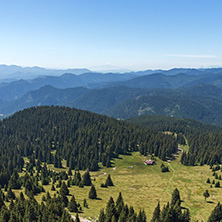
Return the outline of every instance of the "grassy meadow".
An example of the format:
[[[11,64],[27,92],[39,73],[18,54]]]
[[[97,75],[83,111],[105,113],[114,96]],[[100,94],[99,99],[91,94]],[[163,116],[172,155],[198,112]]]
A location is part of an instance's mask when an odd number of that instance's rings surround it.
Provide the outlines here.
[[[80,216],[85,218],[89,217],[94,219],[98,217],[101,208],[105,208],[108,200],[112,196],[116,201],[119,192],[122,192],[123,197],[128,206],[132,205],[137,211],[144,208],[147,214],[148,222],[151,218],[154,210],[159,200],[162,208],[164,204],[171,200],[171,195],[175,187],[179,189],[182,201],[182,207],[190,209],[192,221],[206,221],[215,205],[221,200],[222,192],[222,188],[214,188],[210,188],[210,184],[206,183],[208,176],[212,182],[213,178],[212,173],[208,166],[198,166],[192,167],[181,165],[179,161],[180,155],[170,163],[165,162],[163,163],[169,167],[170,172],[162,173],[160,166],[163,162],[157,158],[156,165],[146,166],[143,162],[150,157],[141,156],[137,151],[131,155],[126,156],[122,156],[118,159],[114,159],[110,168],[101,167],[100,171],[95,172],[91,172],[92,180],[96,188],[98,199],[96,200],[87,199],[90,187],[81,188],[74,186],[69,187],[70,194],[74,194],[77,201],[83,206],[83,199],[86,198],[89,206],[89,209],[83,208],[83,212]],[[100,184],[105,182],[108,173],[110,174],[115,186],[101,189]],[[208,189],[211,196],[205,201],[203,194],[206,189]],[[53,195],[57,191],[51,191],[51,184],[43,187]],[[47,193],[42,193],[34,197],[40,202],[42,198]],[[21,190],[14,190],[17,196]],[[222,175],[222,172],[217,171],[218,175]],[[63,171],[68,169],[59,169]],[[54,168],[51,164],[49,167]]]

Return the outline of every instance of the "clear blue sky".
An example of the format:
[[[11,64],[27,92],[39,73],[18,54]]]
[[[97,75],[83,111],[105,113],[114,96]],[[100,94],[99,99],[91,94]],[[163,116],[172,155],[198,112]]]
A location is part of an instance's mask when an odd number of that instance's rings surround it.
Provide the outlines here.
[[[94,69],[130,69],[136,70],[179,67],[207,67],[222,66],[222,0],[216,0],[115,0],[109,1],[103,0],[0,0],[0,64],[14,64],[24,66],[37,66],[55,68],[71,68],[84,67]]]

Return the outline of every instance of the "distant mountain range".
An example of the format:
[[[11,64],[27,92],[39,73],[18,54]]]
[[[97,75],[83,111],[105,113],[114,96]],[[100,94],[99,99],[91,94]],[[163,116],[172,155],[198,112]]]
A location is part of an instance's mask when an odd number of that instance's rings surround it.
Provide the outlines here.
[[[111,73],[103,74],[99,73],[89,72],[78,75],[70,73],[66,73],[60,76],[42,76],[28,80],[19,80],[0,84],[0,114],[8,115],[20,110],[33,106],[48,105],[57,105],[74,107],[122,119],[149,114],[162,115],[193,119],[207,123],[222,125],[222,69],[206,69],[202,70],[192,69],[184,69],[160,70],[156,73],[152,70],[138,72],[124,73],[126,74]]]
[[[20,98],[23,95],[29,91],[36,90],[44,86],[49,85],[58,88],[62,89],[74,87],[79,87],[81,86],[91,88],[103,87],[107,82],[116,81],[116,80],[121,81],[127,80],[136,77],[132,74],[117,74],[109,73],[105,74],[97,73],[86,73],[78,75],[67,73],[60,76],[43,76],[29,80],[19,80],[0,84],[0,99],[7,101],[9,101]]]
[[[85,69],[67,69],[63,70],[53,69],[47,69],[39,67],[24,67],[13,65],[8,66],[6,65],[0,65],[0,80],[9,82],[7,81],[22,79],[30,79],[35,78],[42,75],[50,75],[57,76],[66,73],[80,74],[90,72],[90,70],[83,68]]]

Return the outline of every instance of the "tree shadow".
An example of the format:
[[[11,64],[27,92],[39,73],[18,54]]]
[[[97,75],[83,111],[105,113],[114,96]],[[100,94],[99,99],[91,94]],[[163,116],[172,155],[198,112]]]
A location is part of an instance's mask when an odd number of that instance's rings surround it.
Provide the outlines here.
[[[189,208],[183,207],[181,207],[181,209],[186,210]]]
[[[215,202],[212,201],[206,201],[206,202],[211,204]]]

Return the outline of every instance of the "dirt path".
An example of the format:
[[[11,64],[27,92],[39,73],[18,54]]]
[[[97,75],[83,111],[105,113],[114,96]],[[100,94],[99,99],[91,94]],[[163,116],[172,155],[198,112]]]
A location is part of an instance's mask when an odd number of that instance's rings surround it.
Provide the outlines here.
[[[170,190],[169,192],[169,187],[173,178],[175,177],[175,171],[173,167],[172,167],[170,163],[168,163],[170,169],[173,173],[173,174],[170,179],[169,178],[168,184],[166,188],[166,192],[168,192],[169,194]]]
[[[102,176],[107,175],[107,173],[105,171],[104,173],[97,176],[97,177],[101,177]]]

